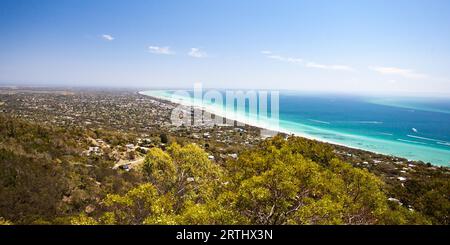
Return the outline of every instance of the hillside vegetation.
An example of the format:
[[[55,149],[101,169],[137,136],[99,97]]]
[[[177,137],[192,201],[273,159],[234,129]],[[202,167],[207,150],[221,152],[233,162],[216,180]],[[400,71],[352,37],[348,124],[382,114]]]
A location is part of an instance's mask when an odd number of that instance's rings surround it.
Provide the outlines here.
[[[436,188],[434,184],[419,184],[415,185],[424,196],[423,209],[411,210],[388,199],[388,186],[378,177],[364,169],[356,168],[338,159],[329,146],[295,137],[286,138],[279,136],[264,141],[256,147],[241,151],[237,159],[230,159],[221,165],[210,160],[204,149],[197,145],[187,142],[182,145],[174,142],[163,150],[157,147],[152,147],[146,155],[144,162],[131,171],[113,170],[114,161],[105,156],[85,156],[81,152],[89,146],[88,138],[100,133],[73,127],[65,129],[31,123],[10,117],[0,116],[0,223],[19,224],[427,224],[448,222],[449,201],[448,194],[448,179],[438,179],[444,185]],[[122,138],[131,136],[103,132],[102,138],[114,140],[115,144],[124,144]],[[411,186],[404,189],[405,195],[413,196]],[[433,186],[433,190],[428,190],[423,186]],[[428,202],[431,197],[434,201],[433,205]],[[433,212],[422,212],[431,208]]]

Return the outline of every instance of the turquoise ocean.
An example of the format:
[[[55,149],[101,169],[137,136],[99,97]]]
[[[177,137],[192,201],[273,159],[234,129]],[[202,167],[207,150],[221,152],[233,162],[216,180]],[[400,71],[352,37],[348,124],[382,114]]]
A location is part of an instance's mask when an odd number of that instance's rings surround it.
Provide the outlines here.
[[[419,160],[442,166],[450,166],[450,98],[430,98],[359,96],[332,94],[306,93],[291,91],[281,91],[279,95],[279,111],[278,130],[285,132],[318,140],[389,155],[402,157],[412,160]],[[182,99],[189,104],[202,107],[219,115],[225,115],[226,106],[180,96],[173,96],[173,90],[152,90],[140,92],[141,94],[178,102]],[[245,109],[236,112],[234,119],[253,125],[267,128],[271,128],[274,123],[270,118],[260,118],[256,115],[250,115],[247,104]],[[219,91],[224,95],[225,91]],[[269,108],[271,103],[269,97]]]

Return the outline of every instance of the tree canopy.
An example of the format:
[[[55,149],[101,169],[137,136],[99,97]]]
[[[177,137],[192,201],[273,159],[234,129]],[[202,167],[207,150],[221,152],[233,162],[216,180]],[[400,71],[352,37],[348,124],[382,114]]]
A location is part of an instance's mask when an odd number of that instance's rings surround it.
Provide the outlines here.
[[[195,144],[181,146],[174,143],[165,151],[153,147],[148,153],[145,161],[140,168],[147,179],[147,183],[137,186],[123,195],[112,194],[107,196],[102,202],[104,212],[97,214],[95,222],[107,224],[373,224],[428,223],[425,218],[399,205],[394,205],[389,202],[383,190],[383,182],[374,175],[365,170],[356,168],[333,157],[329,149],[321,149],[307,145],[299,145],[296,139],[286,139],[278,137],[264,142],[257,148],[246,151],[236,160],[231,160],[221,167],[209,160],[205,151]],[[73,218],[77,222],[84,219],[87,224],[91,222],[84,214]]]

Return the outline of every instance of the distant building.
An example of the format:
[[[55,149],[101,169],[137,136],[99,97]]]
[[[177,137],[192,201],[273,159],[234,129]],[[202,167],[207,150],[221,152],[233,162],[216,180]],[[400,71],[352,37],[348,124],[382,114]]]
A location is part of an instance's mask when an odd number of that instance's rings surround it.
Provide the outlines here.
[[[130,166],[127,164],[123,164],[125,165],[121,165],[120,168],[126,171],[129,171],[130,170]]]
[[[396,178],[400,181],[406,181],[406,178],[404,177],[398,177]]]
[[[233,157],[231,158],[237,159],[238,155],[235,153],[231,153],[233,154],[228,154],[228,156]]]
[[[96,147],[89,147],[88,151],[91,152],[95,152],[93,153],[99,152],[99,147],[95,146]]]
[[[100,148],[96,146],[92,146],[94,147],[89,147],[87,151],[87,154],[88,156],[92,154],[99,154],[100,152]]]

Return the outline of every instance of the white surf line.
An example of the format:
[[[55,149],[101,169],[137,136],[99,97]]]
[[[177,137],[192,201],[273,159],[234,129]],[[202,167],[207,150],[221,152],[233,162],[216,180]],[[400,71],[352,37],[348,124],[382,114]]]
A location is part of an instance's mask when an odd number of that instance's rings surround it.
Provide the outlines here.
[[[310,121],[319,123],[324,124],[328,124],[328,125],[332,123],[324,121],[323,121],[312,119],[307,119]]]
[[[394,135],[391,133],[379,132],[379,134],[383,135],[392,136]]]
[[[429,144],[421,142],[409,140],[400,139],[396,139],[399,141],[411,143],[421,144],[423,145],[427,145]]]
[[[352,120],[354,121],[336,121],[336,123],[342,123],[346,124],[344,123],[357,124],[382,124],[385,122],[379,121],[358,121]]]
[[[443,140],[441,140],[429,138],[419,136],[411,135],[406,135],[409,137],[419,139],[431,141],[435,142],[448,143],[450,143]]]
[[[383,124],[383,122],[379,121],[355,121],[356,123],[365,124]]]

